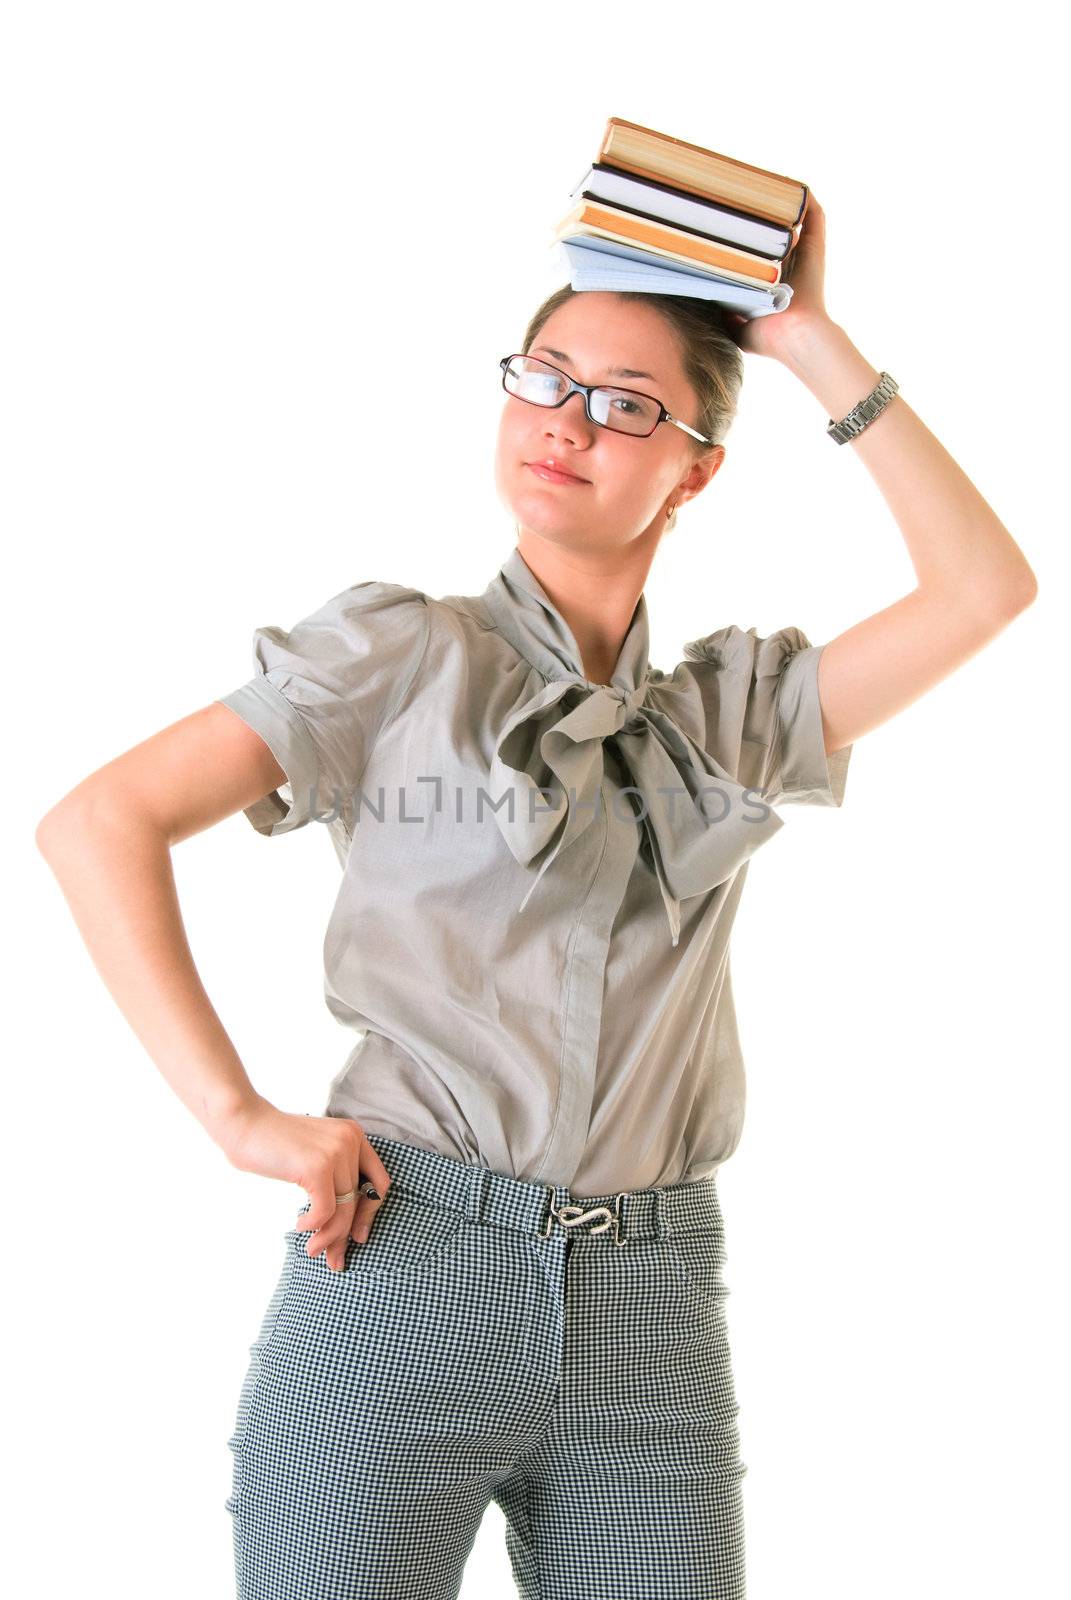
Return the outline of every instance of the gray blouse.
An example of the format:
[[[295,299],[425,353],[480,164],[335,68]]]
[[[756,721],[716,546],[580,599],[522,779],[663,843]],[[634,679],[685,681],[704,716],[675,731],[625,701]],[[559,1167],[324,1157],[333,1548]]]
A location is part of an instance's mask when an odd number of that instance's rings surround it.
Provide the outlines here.
[[[254,631],[255,677],[221,700],[266,740],[288,781],[245,811],[259,833],[281,835],[314,820],[326,824],[344,871],[324,942],[327,1007],[360,1037],[331,1086],[324,1114],[355,1117],[367,1132],[390,1136],[527,1181],[567,1185],[579,1197],[706,1178],[735,1151],[742,1131],[746,1086],[731,989],[729,936],[752,853],[783,826],[778,802],[841,806],[852,745],[826,758],[817,683],[820,650],[793,627],[766,636],[731,625],[684,646],[685,659],[669,675],[649,665],[647,603],[641,594],[609,686],[588,682],[573,633],[515,547],[481,597],[434,597],[389,581],[356,583],[287,631],[270,626]]]

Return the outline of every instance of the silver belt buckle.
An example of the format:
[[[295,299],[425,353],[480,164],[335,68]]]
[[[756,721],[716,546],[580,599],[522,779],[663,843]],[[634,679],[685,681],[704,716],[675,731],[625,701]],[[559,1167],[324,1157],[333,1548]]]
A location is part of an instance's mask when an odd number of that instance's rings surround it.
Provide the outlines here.
[[[549,1237],[554,1219],[558,1220],[566,1230],[596,1218],[603,1218],[599,1225],[591,1228],[593,1234],[603,1232],[613,1227],[615,1245],[620,1246],[627,1242],[621,1233],[621,1205],[625,1192],[617,1194],[613,1209],[605,1205],[587,1209],[579,1205],[554,1206],[553,1191],[550,1191],[549,1212],[546,1224],[540,1231],[542,1237]]]

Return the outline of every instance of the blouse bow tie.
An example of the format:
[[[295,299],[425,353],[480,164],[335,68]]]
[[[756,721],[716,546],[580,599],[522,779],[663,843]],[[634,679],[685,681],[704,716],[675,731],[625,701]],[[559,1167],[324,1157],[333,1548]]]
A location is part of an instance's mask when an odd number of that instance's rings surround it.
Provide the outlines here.
[[[673,945],[679,943],[680,899],[709,891],[727,880],[784,822],[775,812],[743,788],[712,757],[647,700],[648,668],[635,688],[593,686],[575,673],[553,680],[513,712],[497,739],[488,782],[496,821],[515,859],[528,867],[543,849],[553,844],[520,905],[522,911],[541,878],[566,846],[589,827],[606,801],[602,794],[604,740],[612,736],[626,772],[633,814],[640,819],[666,909]],[[618,814],[623,803],[617,796],[607,810],[606,827],[624,826],[629,819]],[[586,690],[575,706],[562,707],[566,694]]]

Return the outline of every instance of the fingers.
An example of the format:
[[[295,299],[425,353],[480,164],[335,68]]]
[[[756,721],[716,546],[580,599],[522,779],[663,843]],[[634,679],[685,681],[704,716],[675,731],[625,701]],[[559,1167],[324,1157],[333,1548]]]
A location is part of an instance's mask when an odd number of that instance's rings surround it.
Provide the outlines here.
[[[297,1231],[312,1231],[305,1248],[310,1260],[322,1254],[329,1267],[338,1272],[344,1267],[347,1242],[351,1236],[361,1244],[367,1240],[373,1220],[390,1186],[391,1180],[380,1158],[355,1119],[333,1119],[347,1133],[343,1144],[335,1151],[330,1165],[310,1178],[306,1184],[310,1199],[309,1210],[298,1218]],[[375,1196],[362,1192],[362,1185],[374,1187]],[[337,1195],[353,1193],[353,1198],[339,1202]]]
[[[374,1187],[375,1195],[359,1194],[356,1213],[350,1226],[350,1233],[356,1242],[363,1243],[368,1239],[372,1223],[386,1196],[391,1180],[378,1155],[365,1136],[361,1151],[361,1170]]]
[[[386,1196],[391,1180],[378,1154],[362,1131],[362,1142],[360,1156],[361,1169],[372,1181],[381,1198]]]
[[[311,1260],[323,1252],[329,1265],[338,1270],[342,1264],[340,1257],[344,1254],[344,1242],[355,1207],[356,1201],[337,1202],[335,1196],[348,1191],[354,1187],[349,1177],[350,1166],[339,1159],[335,1164],[309,1181],[310,1208],[299,1225],[299,1231],[314,1230],[304,1249]],[[341,1232],[343,1244],[340,1251],[337,1243]]]
[[[368,1203],[360,1193],[360,1172],[350,1176],[352,1166],[348,1163],[335,1169],[336,1195],[353,1194],[354,1198],[344,1201],[336,1201],[336,1208],[333,1216],[323,1231],[325,1260],[333,1270],[340,1271],[344,1268],[346,1246],[352,1225],[360,1204]]]

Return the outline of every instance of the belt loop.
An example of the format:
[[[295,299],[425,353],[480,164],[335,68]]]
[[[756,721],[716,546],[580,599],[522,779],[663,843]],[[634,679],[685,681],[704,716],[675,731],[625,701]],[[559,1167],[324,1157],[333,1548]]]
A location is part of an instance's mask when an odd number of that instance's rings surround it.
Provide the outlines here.
[[[490,1169],[474,1163],[466,1201],[466,1216],[471,1221],[480,1222],[483,1218],[485,1196],[490,1178]]]
[[[549,1238],[553,1228],[554,1218],[554,1191],[552,1186],[544,1185],[541,1191],[541,1207],[539,1216],[537,1220],[537,1233],[540,1238]]]
[[[664,1242],[671,1230],[666,1212],[664,1190],[659,1188],[654,1191],[654,1203],[656,1230],[659,1242]]]

